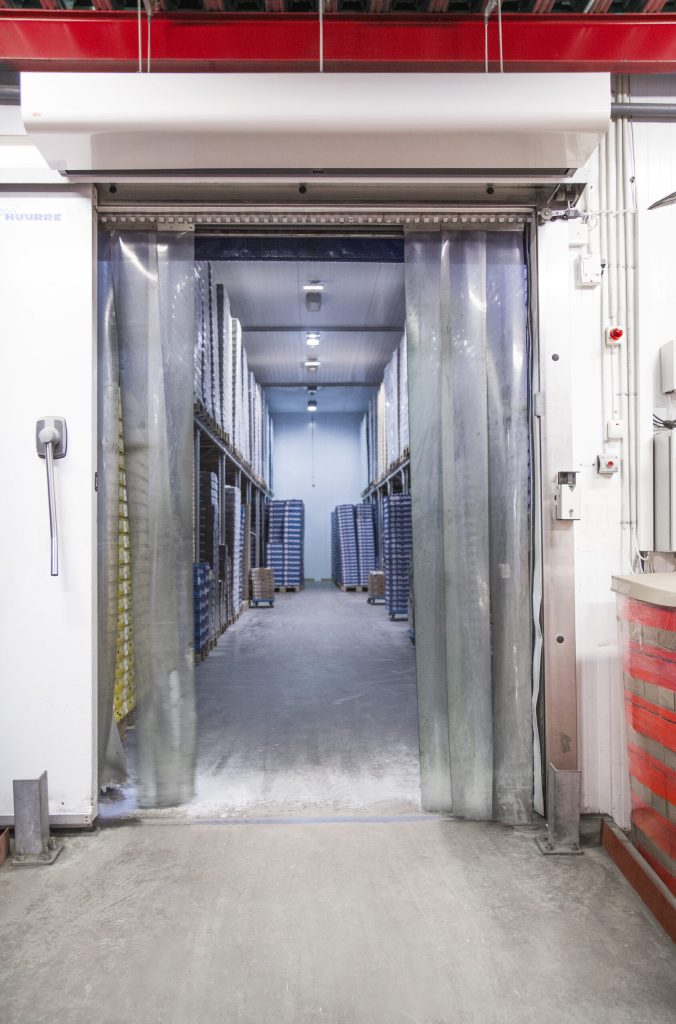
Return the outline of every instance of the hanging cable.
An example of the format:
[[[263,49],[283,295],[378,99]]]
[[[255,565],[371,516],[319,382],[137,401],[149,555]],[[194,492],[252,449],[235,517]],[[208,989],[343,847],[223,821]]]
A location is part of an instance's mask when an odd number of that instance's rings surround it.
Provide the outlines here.
[[[147,66],[146,68],[148,74],[151,70],[151,33],[152,17],[150,11],[147,14]]]
[[[142,73],[143,69],[142,58],[142,29],[141,6],[141,0],[137,0],[137,17],[138,39],[138,72]]]
[[[504,74],[503,49],[502,24],[502,0],[497,0],[498,16],[499,49],[499,54],[500,72]]]
[[[318,0],[319,26],[319,71],[324,72],[324,36],[323,38],[324,22],[323,18],[324,10],[324,0]]]

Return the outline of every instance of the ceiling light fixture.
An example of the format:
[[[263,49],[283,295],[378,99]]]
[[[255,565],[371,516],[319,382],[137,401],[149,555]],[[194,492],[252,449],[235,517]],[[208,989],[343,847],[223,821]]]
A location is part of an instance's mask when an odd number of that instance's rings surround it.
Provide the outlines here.
[[[317,347],[320,342],[320,332],[308,332],[306,335],[306,342],[309,347]]]
[[[322,292],[325,286],[318,281],[313,281],[303,285],[303,290],[306,292]]]
[[[319,360],[315,358],[307,358],[304,362],[305,368],[310,371],[316,371],[320,364]]]
[[[314,399],[310,399],[308,402],[308,412],[313,413],[317,411],[317,401]]]

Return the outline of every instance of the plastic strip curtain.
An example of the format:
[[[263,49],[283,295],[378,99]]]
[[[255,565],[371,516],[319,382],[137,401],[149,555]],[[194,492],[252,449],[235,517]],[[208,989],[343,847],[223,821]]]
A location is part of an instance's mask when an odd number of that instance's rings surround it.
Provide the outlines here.
[[[194,794],[195,724],[192,635],[192,515],[194,243],[190,233],[114,232],[102,239],[105,266],[101,278],[111,282],[107,296],[117,334],[119,383],[121,389],[131,543],[135,674],[137,690],[138,771],[139,806],[156,807],[186,803]]]
[[[406,246],[406,279],[414,555],[416,587],[415,604],[422,789],[424,807],[474,819],[531,820],[533,787],[531,701],[532,631],[530,612],[530,501],[529,358],[527,326],[527,280],[522,232],[459,232],[409,234]]]
[[[99,265],[98,360],[98,608],[98,786],[103,789],[126,780],[125,756],[114,717],[114,701],[118,623],[119,569],[118,533],[119,485],[119,407],[120,403],[118,345],[112,282],[112,270],[108,246],[104,244]]]

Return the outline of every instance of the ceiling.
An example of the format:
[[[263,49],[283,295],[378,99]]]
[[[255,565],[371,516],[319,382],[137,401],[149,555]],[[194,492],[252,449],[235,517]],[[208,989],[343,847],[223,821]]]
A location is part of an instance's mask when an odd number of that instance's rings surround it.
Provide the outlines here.
[[[356,412],[365,410],[374,390],[366,387],[335,387],[335,385],[371,385],[376,388],[381,383],[385,366],[402,337],[405,319],[404,266],[400,263],[369,262],[239,261],[211,262],[215,282],[224,284],[230,298],[231,314],[241,321],[249,368],[263,387],[278,386],[268,395],[273,412],[305,412],[307,405],[306,386],[326,386],[318,395],[319,411]],[[319,280],[324,287],[320,312],[309,312],[303,284]],[[306,331],[320,330],[320,345],[311,349],[306,342]],[[319,370],[310,373],[303,364],[307,356],[319,358]]]

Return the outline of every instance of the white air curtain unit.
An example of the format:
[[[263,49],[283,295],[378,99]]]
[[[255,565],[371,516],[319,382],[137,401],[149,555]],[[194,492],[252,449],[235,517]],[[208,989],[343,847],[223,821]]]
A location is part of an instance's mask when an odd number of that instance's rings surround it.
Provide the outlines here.
[[[135,171],[188,173],[249,172],[412,172],[446,174],[456,178],[492,169],[513,180],[545,176],[565,179],[585,163],[606,132],[610,117],[610,79],[608,74],[288,74],[76,74],[26,73],[21,76],[22,117],[28,134],[52,168],[69,175],[130,174]]]

